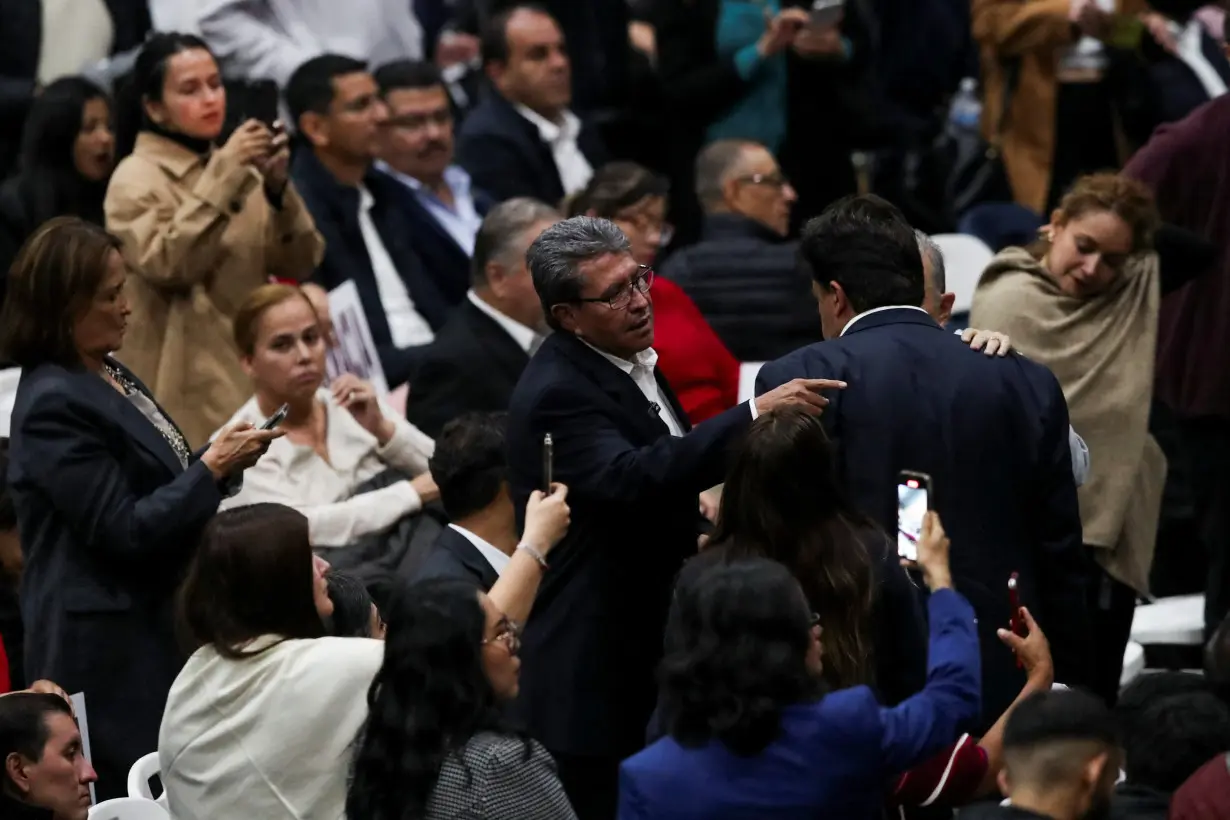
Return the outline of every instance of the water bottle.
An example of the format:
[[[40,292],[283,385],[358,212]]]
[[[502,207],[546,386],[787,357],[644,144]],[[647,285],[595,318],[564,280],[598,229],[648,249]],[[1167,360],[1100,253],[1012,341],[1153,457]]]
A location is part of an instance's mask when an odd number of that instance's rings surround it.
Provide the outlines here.
[[[959,87],[950,104],[949,119],[950,127],[955,131],[960,132],[977,131],[980,122],[982,106],[977,93],[977,79],[967,77],[962,80]]]

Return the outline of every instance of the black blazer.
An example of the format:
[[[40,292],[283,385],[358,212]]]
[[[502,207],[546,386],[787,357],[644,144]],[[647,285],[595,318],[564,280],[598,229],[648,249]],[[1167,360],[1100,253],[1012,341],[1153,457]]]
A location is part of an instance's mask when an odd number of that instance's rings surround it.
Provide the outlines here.
[[[461,247],[423,204],[413,190],[391,175],[381,174],[398,186],[399,204],[403,212],[403,228],[407,233],[411,244],[421,261],[424,269],[433,280],[449,305],[458,305],[465,297],[471,282],[471,255]],[[489,195],[473,187],[471,193],[479,217],[485,217],[494,203]]]
[[[1013,571],[1020,572],[1021,600],[1035,614],[1050,640],[1058,681],[1078,686],[1088,681],[1089,619],[1083,584],[1091,565],[1084,549],[1068,439],[1069,419],[1063,394],[1051,371],[1022,357],[986,357],[973,351],[918,309],[895,308],[864,316],[839,338],[805,347],[763,367],[755,383],[758,395],[797,377],[844,379],[849,387],[832,393],[822,419],[839,452],[839,472],[854,501],[890,533],[896,530],[896,486],[899,470],[923,471],[932,477],[935,503],[952,543],[951,563],[955,584],[977,611],[982,649],[983,715],[988,727],[1017,696],[1025,679],[994,633],[1010,616],[1007,581]]]
[[[500,201],[516,197],[531,197],[557,207],[565,195],[551,149],[542,139],[536,126],[518,113],[512,104],[493,89],[489,89],[484,99],[466,118],[461,128],[457,144],[457,162],[470,173],[475,185]],[[591,165],[596,169],[606,162],[606,151],[596,130],[583,121],[577,145]]]
[[[13,411],[8,481],[17,514],[25,563],[20,592],[28,679],[50,678],[70,692],[85,691],[90,726],[93,763],[99,774],[99,798],[126,795],[126,774],[135,760],[155,749],[167,694],[185,659],[173,634],[171,600],[203,529],[224,497],[206,466],[194,458],[186,471],[158,430],[132,403],[95,374],[46,363],[22,373]]]
[[[518,380],[529,361],[529,356],[504,329],[467,299],[455,312],[423,356],[408,399],[406,413],[408,420],[429,436],[436,438],[447,422],[467,412],[501,412],[506,410]]]
[[[570,487],[571,526],[565,538],[554,550],[524,634],[521,691],[515,706],[533,736],[554,753],[622,759],[640,748],[655,699],[654,670],[661,654],[664,625],[674,579],[685,559],[697,552],[698,493],[722,481],[730,445],[752,422],[746,403],[705,421],[682,437],[673,437],[631,378],[573,336],[557,332],[547,338],[526,369],[511,399],[508,420],[509,481],[516,510],[523,511],[530,492],[542,483],[542,442],[545,432],[554,436],[554,477]],[[686,431],[687,418],[659,370],[657,383]]]
[[[389,386],[394,387],[410,380],[424,347],[400,348],[394,346],[386,315],[358,220],[360,197],[358,190],[339,183],[319,161],[309,147],[298,146],[292,164],[294,182],[326,244],[325,255],[312,278],[328,290],[350,281],[354,280]],[[408,290],[417,310],[435,331],[443,326],[451,304],[428,272],[415,250],[405,229],[407,214],[401,184],[384,174],[371,170],[363,181],[373,198],[372,219],[386,249]]]
[[[445,527],[415,573],[414,581],[448,578],[471,581],[487,593],[499,578],[498,574],[484,556],[467,538],[450,527]]]

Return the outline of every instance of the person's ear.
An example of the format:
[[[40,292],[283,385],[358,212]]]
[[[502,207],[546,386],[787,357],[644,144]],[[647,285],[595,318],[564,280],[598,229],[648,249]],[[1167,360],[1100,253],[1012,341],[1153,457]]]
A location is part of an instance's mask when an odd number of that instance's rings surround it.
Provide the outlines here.
[[[574,312],[572,306],[562,304],[552,305],[551,314],[555,320],[563,330],[574,335],[580,336]]]
[[[835,281],[831,281],[828,285],[827,292],[834,301],[835,314],[840,315],[848,310],[852,313],[854,312],[841,284]]]
[[[739,198],[741,183],[736,179],[732,177],[722,180],[721,187],[723,200],[727,208],[734,210]]]
[[[485,280],[492,293],[497,297],[502,297],[506,293],[509,276],[509,272],[505,266],[493,261],[489,261],[484,268]]]
[[[299,131],[310,144],[315,147],[324,147],[328,145],[328,130],[325,118],[317,112],[308,111],[301,116],[298,123]]]
[[[241,368],[250,380],[254,378],[254,370],[252,366],[252,357],[247,355],[240,356],[240,362]]]
[[[497,89],[501,89],[507,66],[503,61],[491,60],[485,64],[484,70],[488,78]]]
[[[938,322],[941,326],[945,326],[951,318],[952,311],[955,300],[955,293],[949,292],[941,294],[938,307],[939,316],[937,318]]]
[[[1083,776],[1085,786],[1092,799],[1102,788],[1104,778],[1108,775],[1107,768],[1110,763],[1110,753],[1105,751],[1093,757],[1085,764]]]
[[[1001,794],[1006,795],[1010,795],[1011,791],[1010,779],[1006,768],[1001,768],[996,777],[996,782]]]
[[[145,115],[148,120],[159,127],[166,128],[168,124],[168,115],[164,103],[151,100],[147,95],[142,98],[142,108]]]
[[[21,795],[28,793],[31,789],[29,767],[31,762],[15,751],[5,757],[4,766],[5,774],[10,781]]]

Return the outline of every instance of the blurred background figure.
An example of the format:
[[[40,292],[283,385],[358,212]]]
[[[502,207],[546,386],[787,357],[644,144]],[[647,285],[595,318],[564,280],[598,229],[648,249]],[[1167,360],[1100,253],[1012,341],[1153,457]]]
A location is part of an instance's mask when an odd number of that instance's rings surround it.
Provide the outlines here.
[[[112,106],[108,95],[92,82],[80,77],[66,77],[55,81],[43,90],[32,105],[25,125],[16,173],[0,187],[0,272],[7,273],[21,246],[37,227],[55,216],[76,216],[100,225],[104,223],[103,202],[115,159],[115,141],[112,129]],[[4,286],[0,284],[0,303]]]

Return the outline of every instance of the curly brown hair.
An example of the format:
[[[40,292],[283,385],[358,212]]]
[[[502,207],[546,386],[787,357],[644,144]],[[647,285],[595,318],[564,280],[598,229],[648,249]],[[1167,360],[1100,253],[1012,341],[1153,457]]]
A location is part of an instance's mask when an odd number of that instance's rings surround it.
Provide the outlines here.
[[[1132,253],[1137,253],[1152,249],[1153,236],[1161,220],[1151,190],[1141,182],[1111,172],[1104,172],[1084,176],[1078,179],[1063,197],[1057,210],[1057,221],[1062,224],[1091,213],[1111,212],[1124,221],[1131,231],[1133,239]]]

